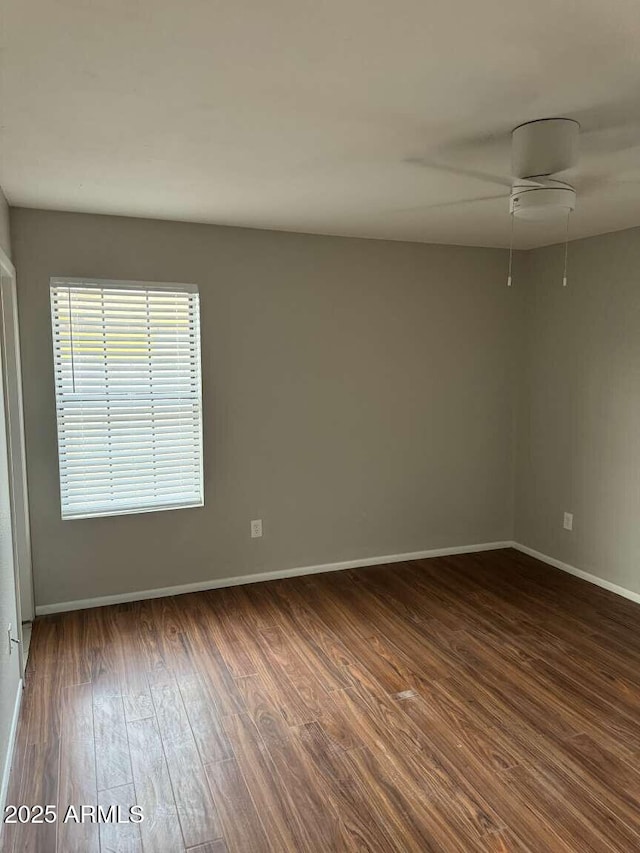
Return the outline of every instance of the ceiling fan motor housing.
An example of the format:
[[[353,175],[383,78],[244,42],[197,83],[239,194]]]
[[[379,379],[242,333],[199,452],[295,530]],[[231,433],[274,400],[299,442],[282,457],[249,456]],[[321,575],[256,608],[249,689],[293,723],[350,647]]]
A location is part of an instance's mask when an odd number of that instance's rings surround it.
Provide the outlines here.
[[[562,181],[541,178],[533,182],[515,181],[510,194],[510,213],[517,218],[532,220],[546,220],[565,217],[575,209],[576,199],[576,190],[569,184]]]
[[[532,121],[515,128],[512,133],[512,172],[514,180],[510,196],[510,213],[519,218],[533,220],[543,220],[566,216],[575,209],[576,197],[575,189],[567,182],[551,177],[576,165],[578,153],[579,123],[570,119],[558,118]]]
[[[516,178],[535,178],[553,175],[568,169],[576,164],[578,153],[579,125],[575,120],[561,118],[535,120],[518,126],[512,131],[512,175]]]

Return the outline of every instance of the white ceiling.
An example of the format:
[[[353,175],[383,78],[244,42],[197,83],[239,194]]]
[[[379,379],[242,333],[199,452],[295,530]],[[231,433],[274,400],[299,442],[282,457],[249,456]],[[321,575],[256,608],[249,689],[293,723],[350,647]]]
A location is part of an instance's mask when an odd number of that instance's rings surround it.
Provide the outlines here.
[[[501,188],[480,180],[410,163],[414,157],[465,168],[509,174],[508,129],[525,120],[557,114],[581,119],[585,130],[613,127],[585,147],[576,179],[608,175],[617,179],[580,198],[571,228],[575,237],[640,225],[640,4],[635,0],[255,0],[3,0],[2,129],[0,176],[9,204],[366,237],[490,246],[509,245],[509,222],[507,198],[402,210],[494,194]],[[562,225],[516,224],[516,245],[526,247],[562,240]]]

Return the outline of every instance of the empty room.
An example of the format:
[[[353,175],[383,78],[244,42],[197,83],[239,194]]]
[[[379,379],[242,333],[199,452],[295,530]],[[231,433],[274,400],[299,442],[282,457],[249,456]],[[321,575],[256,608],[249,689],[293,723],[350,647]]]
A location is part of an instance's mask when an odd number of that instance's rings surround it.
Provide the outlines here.
[[[640,9],[632,0],[399,2],[247,0],[0,0],[0,850],[4,853],[423,853],[629,853],[640,850]]]

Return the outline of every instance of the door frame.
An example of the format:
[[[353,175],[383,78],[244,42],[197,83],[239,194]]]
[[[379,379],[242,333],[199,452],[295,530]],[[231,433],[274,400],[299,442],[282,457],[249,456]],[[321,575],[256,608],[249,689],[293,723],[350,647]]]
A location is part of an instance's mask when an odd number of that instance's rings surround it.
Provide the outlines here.
[[[7,427],[7,450],[9,465],[12,523],[13,532],[16,593],[19,623],[35,619],[34,587],[33,581],[26,459],[22,389],[21,361],[17,303],[16,270],[8,256],[0,248],[0,334],[1,338],[4,387],[4,402]],[[22,640],[22,632],[19,624],[20,638]]]

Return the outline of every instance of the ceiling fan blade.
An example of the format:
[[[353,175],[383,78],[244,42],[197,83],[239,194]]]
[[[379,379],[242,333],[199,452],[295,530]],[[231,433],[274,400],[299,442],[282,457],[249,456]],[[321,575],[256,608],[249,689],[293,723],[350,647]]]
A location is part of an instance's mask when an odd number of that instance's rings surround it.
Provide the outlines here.
[[[640,103],[637,96],[637,92],[633,91],[619,98],[596,104],[578,111],[570,110],[567,115],[579,122],[581,127],[580,137],[581,147],[586,153],[615,153],[640,146]]]
[[[610,154],[620,152],[640,147],[640,122],[582,131],[580,136],[582,151],[597,154],[603,153]]]
[[[609,187],[632,185],[640,183],[640,178],[631,178],[627,179],[604,175],[599,175],[595,176],[586,176],[581,178],[577,183],[577,188],[579,197],[589,196]]]
[[[596,192],[612,182],[605,175],[592,175],[590,176],[583,176],[576,181],[576,190],[581,198]]]
[[[512,177],[499,176],[468,168],[445,164],[438,161],[433,161],[426,158],[412,157],[405,160],[408,164],[417,165],[426,168],[472,178],[486,182],[500,185],[511,188],[512,184]]]
[[[502,199],[507,200],[507,196],[502,193],[485,196],[468,198],[430,204],[420,205],[406,208],[394,209],[390,213],[401,213],[440,208],[444,208],[459,205],[491,200]]]

